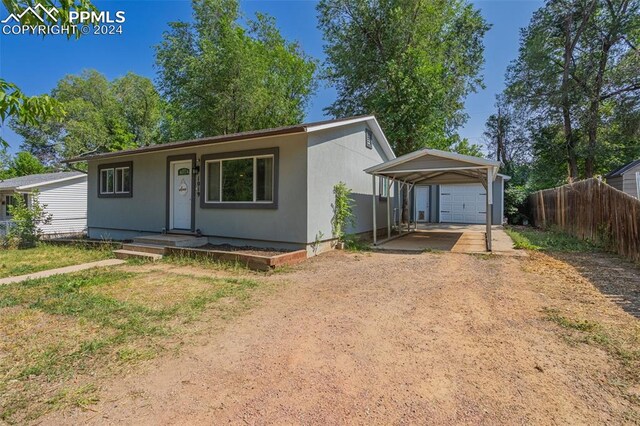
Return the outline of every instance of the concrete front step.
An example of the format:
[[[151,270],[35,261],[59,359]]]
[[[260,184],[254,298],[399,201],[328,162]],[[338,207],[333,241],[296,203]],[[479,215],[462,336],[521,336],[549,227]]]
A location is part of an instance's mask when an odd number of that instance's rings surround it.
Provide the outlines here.
[[[122,249],[120,250],[116,250],[113,252],[118,259],[123,259],[136,258],[140,259],[156,261],[162,259],[162,255],[158,254],[136,251]]]
[[[123,244],[122,249],[129,251],[149,253],[153,254],[164,255],[165,253],[165,247],[157,245],[149,244],[136,244],[129,243]]]
[[[160,246],[181,247],[200,247],[206,245],[209,240],[205,237],[199,237],[190,235],[170,234],[158,234],[156,235],[150,235],[137,237],[133,240],[135,244],[156,245]]]

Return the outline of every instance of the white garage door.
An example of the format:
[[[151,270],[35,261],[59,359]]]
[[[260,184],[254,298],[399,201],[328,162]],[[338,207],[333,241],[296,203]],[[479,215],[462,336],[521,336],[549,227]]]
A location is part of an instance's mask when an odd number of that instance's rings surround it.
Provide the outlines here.
[[[454,185],[440,185],[440,222],[466,223],[481,224],[486,223],[486,191],[481,184],[458,184]]]

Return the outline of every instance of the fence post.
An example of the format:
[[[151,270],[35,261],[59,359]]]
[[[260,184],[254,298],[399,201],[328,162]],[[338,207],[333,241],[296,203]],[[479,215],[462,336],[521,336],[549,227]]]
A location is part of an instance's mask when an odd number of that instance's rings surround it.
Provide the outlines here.
[[[542,228],[546,228],[546,222],[545,207],[544,198],[542,192],[544,191],[539,191],[540,205]]]

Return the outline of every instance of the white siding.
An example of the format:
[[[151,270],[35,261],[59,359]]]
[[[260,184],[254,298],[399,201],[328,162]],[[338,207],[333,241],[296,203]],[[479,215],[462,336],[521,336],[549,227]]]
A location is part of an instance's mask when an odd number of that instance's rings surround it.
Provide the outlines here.
[[[624,172],[622,176],[622,191],[633,197],[638,198],[638,194],[636,180],[636,173],[640,171],[640,164]]]
[[[39,198],[41,204],[46,205],[46,211],[51,214],[53,218],[51,223],[42,227],[43,232],[48,235],[78,233],[86,231],[87,222],[87,181],[86,176],[81,178],[42,186],[39,189],[40,193]]]

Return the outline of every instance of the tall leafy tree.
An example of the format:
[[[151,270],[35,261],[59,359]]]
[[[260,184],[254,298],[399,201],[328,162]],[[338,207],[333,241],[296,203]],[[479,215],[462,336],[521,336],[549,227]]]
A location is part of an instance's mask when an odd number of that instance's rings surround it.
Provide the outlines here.
[[[11,127],[24,138],[23,148],[48,164],[57,162],[60,158],[98,152],[105,152],[147,145],[159,142],[161,100],[150,80],[130,73],[123,77],[110,82],[100,73],[94,70],[88,70],[79,75],[68,75],[58,82],[51,95],[65,110],[66,114],[63,120],[50,120],[34,125],[13,121]]]
[[[510,66],[507,77],[508,86],[507,95],[513,103],[537,120],[536,128],[554,129],[561,125],[564,142],[564,155],[566,170],[566,180],[571,181],[607,171],[613,157],[621,157],[615,150],[622,149],[632,153],[620,144],[621,140],[633,141],[638,133],[634,128],[640,84],[639,76],[640,62],[637,46],[640,29],[640,2],[636,0],[551,0],[535,13],[528,27],[522,32],[519,56]],[[607,139],[616,134],[617,140]],[[546,141],[558,140],[554,136]]]
[[[397,154],[404,154],[425,146],[447,149],[451,149],[458,139],[454,138],[455,130],[467,120],[462,108],[465,97],[482,86],[481,69],[483,62],[483,36],[489,28],[477,9],[463,0],[321,0],[318,5],[319,23],[326,41],[325,78],[337,88],[338,98],[327,110],[331,115],[338,116],[372,113],[377,115]]]
[[[315,61],[304,53],[298,44],[286,41],[276,27],[273,18],[260,14],[242,24],[237,0],[193,0],[193,23],[173,22],[156,49],[156,62],[158,69],[157,83],[167,102],[166,114],[163,129],[169,139],[181,139],[231,133],[298,123],[303,120],[305,108],[314,90]]]
[[[28,125],[34,126],[53,119],[60,118],[64,115],[64,111],[58,103],[48,95],[34,96],[28,96],[15,84],[0,78],[0,126],[4,125],[5,121],[9,119]],[[4,6],[10,15],[18,17],[22,25],[52,25],[57,24],[68,27],[75,24],[71,22],[69,11],[74,10],[81,11],[97,11],[90,0],[63,0],[59,1],[45,0],[39,0],[35,2],[30,0],[1,0]],[[59,17],[55,20],[51,15],[45,13],[40,9],[34,9],[39,15],[39,19],[32,13],[23,13],[27,8],[38,5],[46,9],[57,8]],[[8,143],[0,137],[0,149],[8,148]],[[77,31],[75,37],[79,37],[81,33]],[[69,31],[69,37],[73,34]]]
[[[47,169],[36,157],[31,154],[27,152],[22,151],[17,153],[11,162],[11,171],[14,176],[28,176],[26,175],[45,173]]]
[[[503,95],[498,95],[496,103],[496,112],[488,117],[485,126],[485,130],[483,134],[490,156],[501,162],[503,170],[507,175],[513,175],[522,166],[528,162],[530,154],[530,141],[528,137],[526,126],[526,121],[512,105],[508,103]]]

